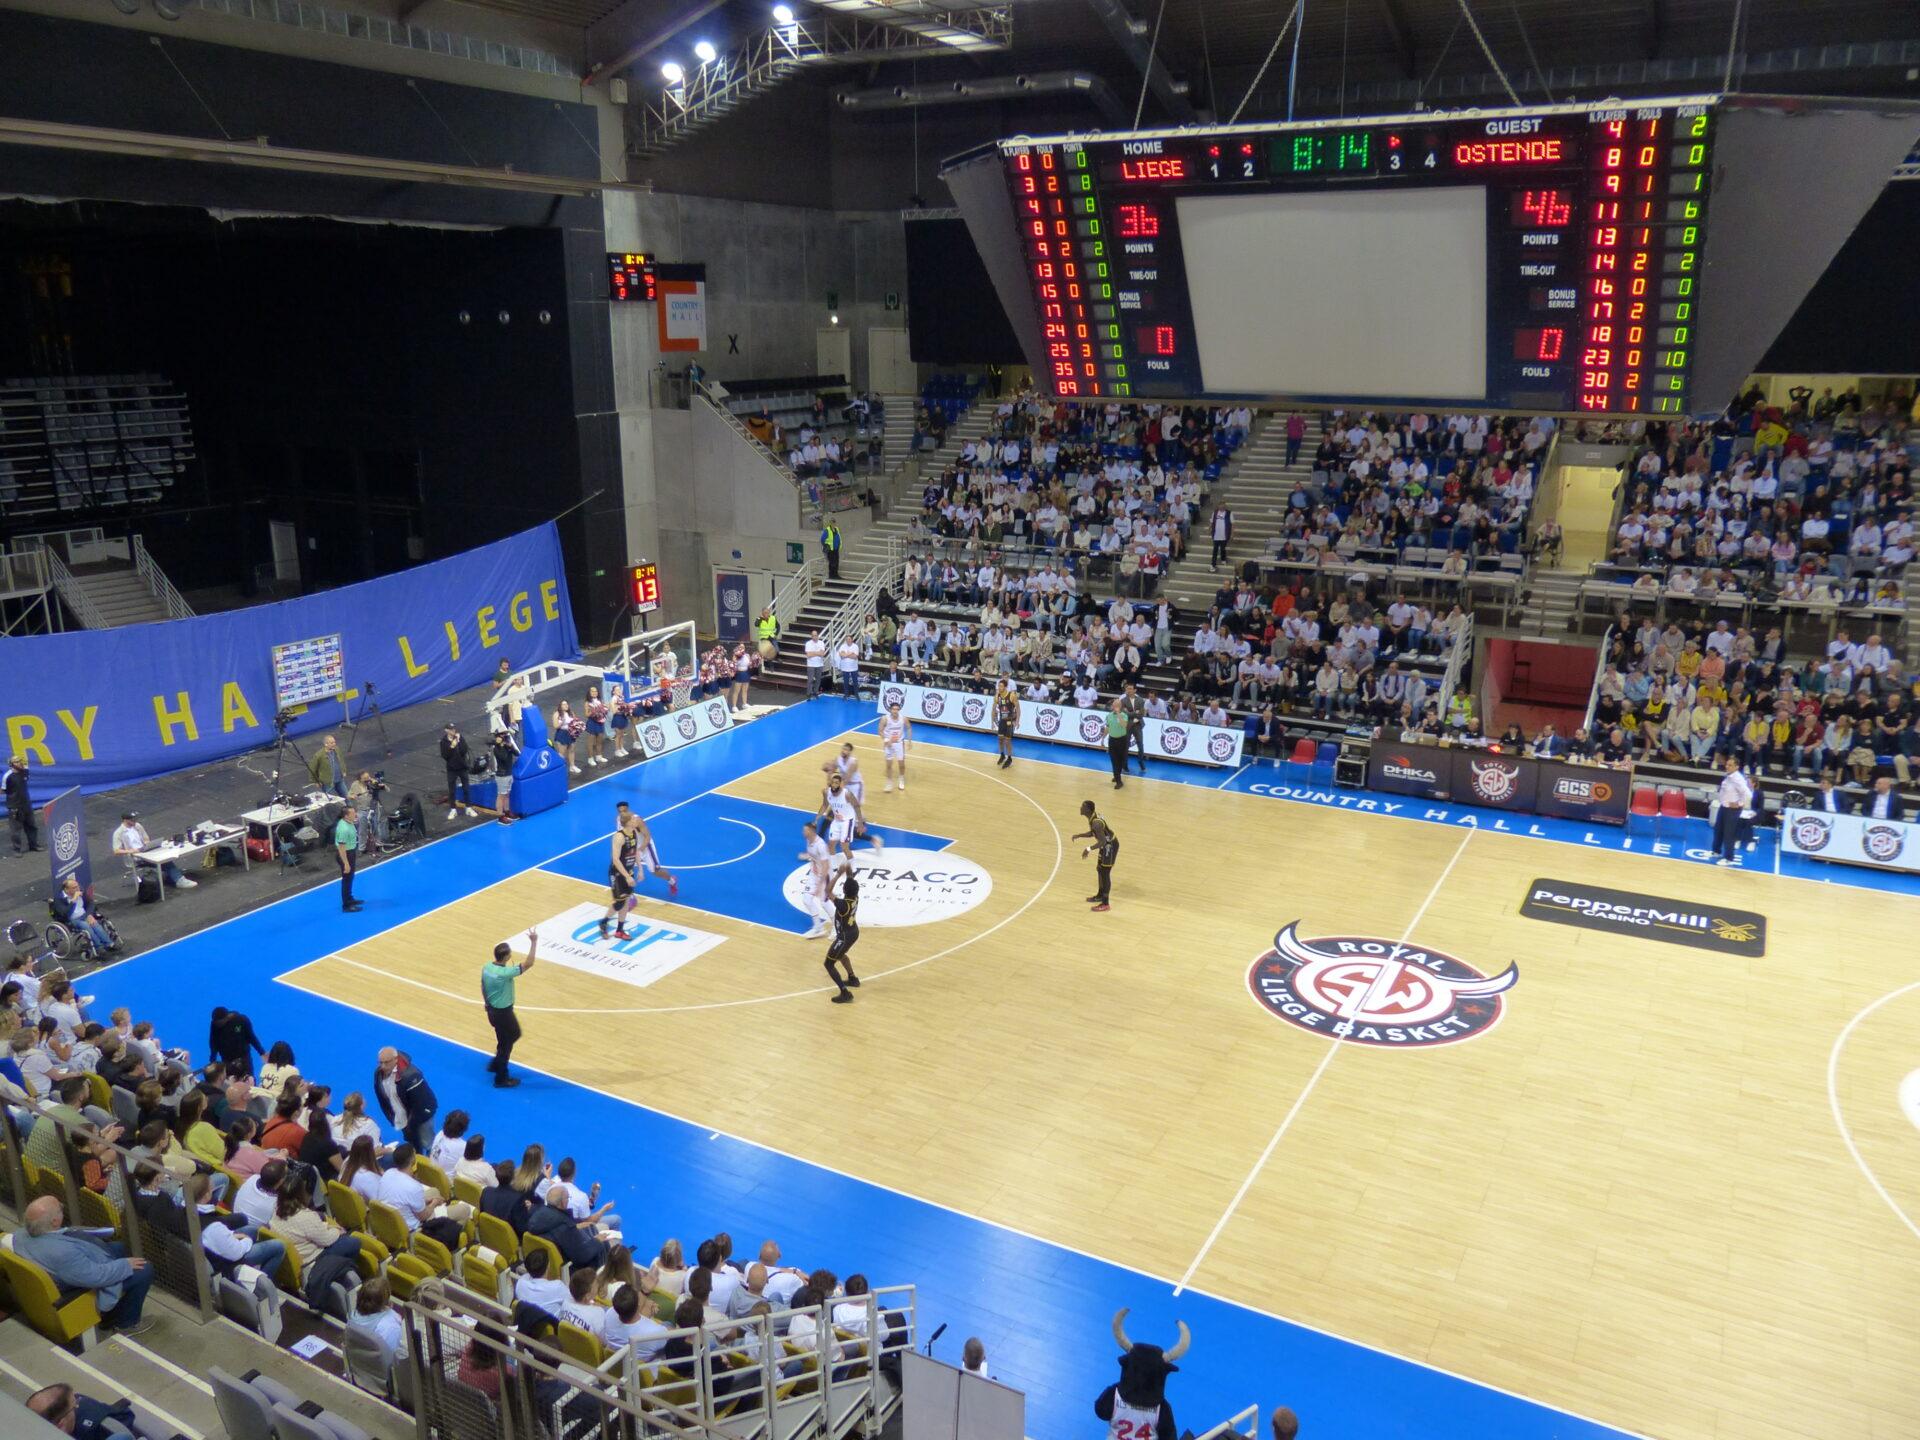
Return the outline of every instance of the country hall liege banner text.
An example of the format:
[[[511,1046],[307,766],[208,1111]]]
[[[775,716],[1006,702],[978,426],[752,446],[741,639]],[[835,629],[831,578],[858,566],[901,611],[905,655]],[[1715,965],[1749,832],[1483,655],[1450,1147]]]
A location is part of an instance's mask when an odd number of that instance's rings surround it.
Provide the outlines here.
[[[516,668],[578,654],[557,529],[550,524],[407,571],[316,595],[214,615],[103,630],[0,639],[0,713],[4,713],[8,753],[28,756],[36,803],[76,783],[90,792],[244,753],[273,743],[275,706],[270,653],[276,644],[341,634],[350,709],[357,713],[369,680],[385,712],[488,681],[504,656]],[[295,737],[331,732],[344,722],[339,702],[313,704],[288,727]]]

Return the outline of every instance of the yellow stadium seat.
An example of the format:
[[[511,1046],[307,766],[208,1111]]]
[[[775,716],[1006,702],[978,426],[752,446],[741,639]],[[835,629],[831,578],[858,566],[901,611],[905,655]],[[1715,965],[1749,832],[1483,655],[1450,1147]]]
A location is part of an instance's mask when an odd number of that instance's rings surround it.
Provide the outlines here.
[[[477,1214],[475,1220],[477,1227],[479,1243],[499,1253],[508,1264],[518,1263],[521,1258],[521,1248],[518,1237],[507,1222],[497,1217],[485,1214]]]
[[[85,1076],[89,1087],[89,1103],[111,1114],[113,1110],[111,1088],[108,1081],[97,1073],[88,1072]]]
[[[476,1181],[463,1177],[455,1177],[452,1182],[453,1198],[471,1205],[478,1211],[483,1193],[482,1188]]]
[[[411,1235],[410,1251],[428,1264],[437,1276],[451,1276],[454,1272],[454,1257],[445,1245],[422,1232],[416,1231]]]
[[[386,1246],[369,1233],[359,1231],[355,1232],[361,1242],[360,1252],[356,1260],[356,1267],[363,1280],[372,1278],[380,1273],[390,1259],[390,1253]]]
[[[438,1192],[444,1201],[453,1199],[451,1185],[445,1172],[435,1163],[425,1156],[417,1155],[412,1166],[412,1173],[416,1179]]]
[[[463,1252],[460,1261],[460,1277],[469,1289],[496,1303],[506,1303],[502,1281],[507,1272],[504,1265],[496,1266],[480,1254],[480,1247],[472,1247]]]
[[[543,1237],[529,1234],[521,1237],[521,1246],[523,1258],[537,1251],[544,1251],[548,1256],[547,1279],[563,1279],[567,1272],[567,1266],[556,1245]]]
[[[125,1239],[122,1215],[118,1208],[105,1197],[83,1186],[78,1190],[79,1212],[79,1223],[85,1227],[111,1230],[116,1239]]]
[[[366,1220],[371,1231],[389,1251],[397,1255],[409,1249],[410,1234],[404,1218],[397,1209],[380,1201],[368,1201],[365,1205]]]
[[[435,1278],[431,1267],[419,1256],[409,1253],[394,1253],[386,1268],[385,1274],[393,1295],[402,1299],[410,1299],[420,1285]]]
[[[285,1247],[285,1256],[274,1278],[275,1283],[284,1293],[295,1294],[301,1291],[302,1269],[297,1250],[291,1243],[273,1233],[270,1228],[263,1227],[258,1234],[262,1240],[281,1239]]]
[[[659,1290],[651,1293],[650,1298],[655,1310],[656,1317],[661,1323],[672,1326],[679,1298],[670,1292]]]
[[[100,1317],[93,1291],[79,1291],[64,1304],[60,1303],[58,1286],[42,1267],[7,1248],[0,1248],[0,1269],[4,1271],[15,1304],[31,1325],[50,1340],[63,1345],[85,1337],[100,1324]]]
[[[567,1321],[561,1321],[558,1327],[559,1348],[571,1358],[588,1369],[596,1370],[607,1360],[607,1351],[601,1341],[590,1332]]]
[[[348,1186],[337,1180],[329,1179],[324,1183],[327,1205],[334,1221],[344,1229],[351,1231],[364,1231],[368,1229],[367,1218],[362,1197]]]

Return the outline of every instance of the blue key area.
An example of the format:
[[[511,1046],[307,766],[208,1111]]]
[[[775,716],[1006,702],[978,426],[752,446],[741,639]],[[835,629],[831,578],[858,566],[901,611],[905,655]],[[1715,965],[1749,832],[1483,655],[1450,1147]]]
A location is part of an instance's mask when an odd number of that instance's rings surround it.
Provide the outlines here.
[[[800,827],[814,817],[810,810],[708,793],[648,822],[663,864],[674,872],[681,888],[674,904],[798,934],[810,929],[811,919],[787,903],[782,896],[782,882],[799,864],[804,842]],[[603,839],[541,865],[542,870],[603,885],[607,882],[611,831]],[[941,850],[952,844],[952,839],[878,824],[869,827],[886,845]],[[667,886],[657,877],[648,877],[639,887],[643,902],[665,898]],[[627,798],[630,804],[643,805],[642,796],[624,796],[615,790],[605,800],[609,817],[613,800]],[[867,853],[864,841],[855,845],[856,856]]]

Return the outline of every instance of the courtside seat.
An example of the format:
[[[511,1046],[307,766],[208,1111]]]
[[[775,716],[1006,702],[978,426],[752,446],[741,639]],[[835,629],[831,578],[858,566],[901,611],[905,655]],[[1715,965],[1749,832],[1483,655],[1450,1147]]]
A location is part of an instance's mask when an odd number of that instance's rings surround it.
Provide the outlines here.
[[[94,1332],[101,1319],[93,1291],[61,1292],[48,1272],[36,1263],[15,1253],[10,1245],[0,1248],[0,1270],[4,1275],[14,1304],[32,1326],[46,1337],[64,1346],[79,1340],[82,1350],[90,1348]]]
[[[1677,788],[1667,788],[1660,791],[1660,819],[1684,822],[1688,819],[1688,812],[1685,792]]]
[[[1310,737],[1302,737],[1295,744],[1290,763],[1300,766],[1311,766],[1314,762],[1317,752],[1316,742]]]
[[[1643,786],[1634,788],[1631,794],[1628,816],[1628,825],[1630,829],[1635,820],[1653,820],[1657,823],[1659,812],[1659,798],[1655,787]]]

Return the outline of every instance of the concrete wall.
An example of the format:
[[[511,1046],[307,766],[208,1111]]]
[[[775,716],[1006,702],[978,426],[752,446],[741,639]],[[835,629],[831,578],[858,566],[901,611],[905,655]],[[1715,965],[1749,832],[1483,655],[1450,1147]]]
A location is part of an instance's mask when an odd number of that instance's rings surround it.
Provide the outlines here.
[[[648,251],[662,260],[706,264],[709,350],[696,358],[709,375],[720,381],[811,374],[816,370],[816,330],[829,324],[828,296],[836,297],[841,324],[852,334],[853,384],[866,384],[867,327],[904,324],[904,312],[884,309],[888,292],[905,297],[906,267],[902,222],[892,213],[837,214],[824,210],[675,194],[616,193],[605,197],[609,248]],[[621,307],[644,314],[631,323],[654,323],[651,306]],[[684,355],[674,355],[672,369],[684,368]]]

